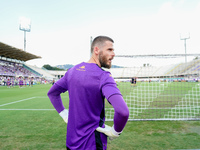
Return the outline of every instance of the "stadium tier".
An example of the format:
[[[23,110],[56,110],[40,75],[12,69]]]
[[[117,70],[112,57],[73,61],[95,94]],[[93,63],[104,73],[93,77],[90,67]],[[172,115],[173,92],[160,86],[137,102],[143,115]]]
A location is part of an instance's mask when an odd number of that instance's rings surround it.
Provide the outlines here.
[[[196,60],[194,60],[187,63],[181,63],[168,65],[158,66],[134,67],[117,68],[105,69],[106,70],[110,71],[112,75],[115,79],[119,79],[122,78],[122,79],[126,78],[131,79],[132,77],[136,77],[140,79],[145,78],[167,77],[176,76],[198,76],[200,69],[200,60],[198,59]]]
[[[44,78],[48,80],[51,80],[56,79],[57,81],[58,77],[56,74],[52,74],[51,71],[47,70],[44,68],[39,68],[39,67],[26,64],[26,66],[30,68],[36,72],[40,73],[42,76]]]
[[[26,69],[24,64],[12,62],[0,60],[0,75],[3,76],[8,76],[13,77],[17,76],[28,77],[38,77],[42,76],[38,73],[37,72],[33,73],[33,71],[30,71],[26,66]]]
[[[35,68],[25,64],[25,60],[26,61],[33,59],[41,58],[41,57],[24,51],[20,49],[14,47],[1,42],[0,43],[0,85],[4,85],[9,84],[14,81],[17,80],[19,80],[23,78],[24,81],[22,82],[27,82],[27,84],[29,79],[30,81],[30,78],[34,79],[35,82],[43,82],[46,80],[53,80],[55,77],[50,74],[46,72],[42,71],[42,69],[35,69]],[[24,85],[26,84],[24,83],[23,83]]]

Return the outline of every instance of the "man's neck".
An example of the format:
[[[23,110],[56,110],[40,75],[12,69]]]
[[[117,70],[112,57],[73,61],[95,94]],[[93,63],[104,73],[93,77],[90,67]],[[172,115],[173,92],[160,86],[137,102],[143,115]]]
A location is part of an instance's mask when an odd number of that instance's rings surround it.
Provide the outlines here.
[[[94,63],[98,65],[100,68],[101,66],[99,60],[93,56],[92,56],[88,62],[89,63]]]

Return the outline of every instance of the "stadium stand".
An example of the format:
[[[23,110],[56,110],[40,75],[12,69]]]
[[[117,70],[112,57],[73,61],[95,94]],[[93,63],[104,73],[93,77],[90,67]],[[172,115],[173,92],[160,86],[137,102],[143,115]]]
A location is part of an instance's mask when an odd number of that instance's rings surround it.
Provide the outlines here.
[[[57,77],[51,74],[50,71],[49,71],[44,68],[40,68],[36,66],[32,66],[27,64],[25,65],[30,68],[30,69],[35,71],[36,72],[37,72],[44,78],[48,80],[58,79],[57,78]]]
[[[50,74],[59,79],[65,75],[66,71],[60,71],[52,70],[47,72],[51,73]]]
[[[48,81],[50,81],[54,79],[55,77],[46,71],[44,71],[41,69],[36,69],[36,67],[33,67],[29,65],[25,64],[26,61],[34,59],[41,58],[41,57],[24,51],[20,49],[13,47],[4,43],[0,42],[0,85],[6,85],[8,84],[17,85],[21,83],[19,82],[23,82],[24,85],[29,84],[30,84],[31,80],[34,80],[36,84],[37,83],[41,83],[47,80]]]
[[[31,71],[26,67],[25,66],[24,64],[18,63],[2,60],[0,60],[0,75],[5,76],[10,76],[14,77],[16,76],[31,77],[40,77],[41,75],[35,72]]]
[[[155,66],[137,67],[119,68],[104,69],[111,72],[112,76],[116,79],[131,79],[132,77],[143,78],[152,78],[163,77],[161,78],[176,76],[185,76],[183,75],[197,76],[198,73],[199,75],[200,67],[200,59],[196,59],[198,60],[193,60],[189,62],[185,63],[181,63],[168,65],[164,66]]]

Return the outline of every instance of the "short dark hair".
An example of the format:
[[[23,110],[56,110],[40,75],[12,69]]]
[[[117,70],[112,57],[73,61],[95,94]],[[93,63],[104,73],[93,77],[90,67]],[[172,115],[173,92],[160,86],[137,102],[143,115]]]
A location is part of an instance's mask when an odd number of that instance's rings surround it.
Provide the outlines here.
[[[91,48],[91,53],[93,53],[93,50],[95,46],[99,46],[103,44],[107,41],[109,41],[113,43],[114,43],[114,40],[109,37],[105,36],[98,36],[92,41]]]

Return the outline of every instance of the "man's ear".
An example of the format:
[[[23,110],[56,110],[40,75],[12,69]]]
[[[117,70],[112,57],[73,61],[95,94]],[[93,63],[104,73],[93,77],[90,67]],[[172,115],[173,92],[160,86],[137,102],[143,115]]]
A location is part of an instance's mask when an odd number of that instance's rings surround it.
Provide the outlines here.
[[[97,56],[99,54],[100,50],[98,47],[94,47],[93,53],[94,52]]]

